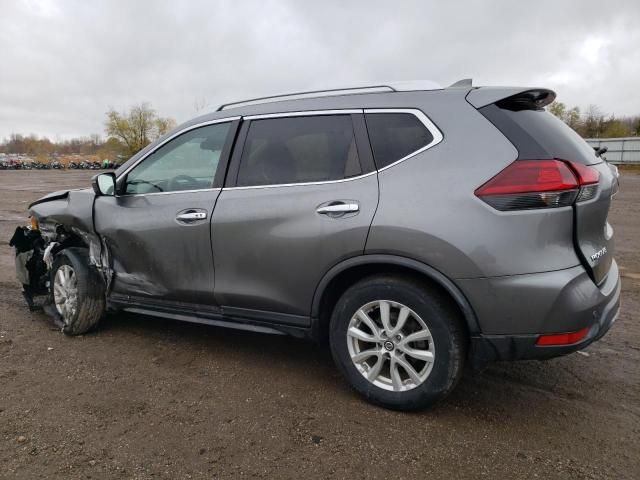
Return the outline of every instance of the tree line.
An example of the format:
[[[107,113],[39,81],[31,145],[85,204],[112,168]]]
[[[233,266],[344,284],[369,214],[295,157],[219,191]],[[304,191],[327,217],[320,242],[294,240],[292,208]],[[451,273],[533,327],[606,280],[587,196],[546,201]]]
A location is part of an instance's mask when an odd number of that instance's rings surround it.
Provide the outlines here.
[[[129,158],[150,143],[175,127],[176,123],[173,119],[160,116],[147,102],[134,106],[125,112],[119,112],[112,108],[106,113],[105,134],[104,138],[97,134],[60,141],[52,141],[45,137],[39,137],[34,134],[26,136],[18,134],[12,134],[0,144],[0,153],[13,154],[23,154],[40,159],[58,155],[74,154],[89,155],[97,155],[105,159],[113,159],[118,157]]]
[[[562,120],[584,138],[614,138],[636,136],[640,136],[640,115],[627,117],[616,118],[613,114],[609,115],[604,114],[597,105],[591,105],[583,112],[578,106],[570,107],[561,102],[555,101],[547,107],[549,111]]]
[[[121,148],[120,144],[110,139],[103,139],[97,134],[89,136],[54,142],[45,137],[39,137],[33,134],[26,136],[18,134],[12,134],[0,144],[0,153],[15,154],[24,154],[33,157],[38,157],[54,155],[78,154],[87,155],[103,154],[108,157],[113,155],[117,155]]]

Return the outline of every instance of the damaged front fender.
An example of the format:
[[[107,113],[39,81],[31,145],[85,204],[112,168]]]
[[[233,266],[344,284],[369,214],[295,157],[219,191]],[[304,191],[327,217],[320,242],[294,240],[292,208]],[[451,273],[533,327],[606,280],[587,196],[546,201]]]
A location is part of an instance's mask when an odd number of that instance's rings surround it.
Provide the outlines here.
[[[83,232],[94,233],[93,220],[93,204],[95,197],[94,192],[90,189],[82,189],[57,192],[46,195],[29,206],[30,213],[38,219],[43,234],[55,233],[55,229],[56,225],[63,225],[69,228],[75,228]]]
[[[29,210],[30,214],[38,220],[40,230],[47,245],[54,241],[60,244],[53,249],[54,253],[68,247],[76,247],[80,246],[88,248],[90,264],[96,267],[101,273],[104,278],[108,291],[113,274],[110,265],[110,259],[106,246],[95,230],[93,217],[95,194],[91,188],[84,189],[61,191],[48,194],[30,205]]]

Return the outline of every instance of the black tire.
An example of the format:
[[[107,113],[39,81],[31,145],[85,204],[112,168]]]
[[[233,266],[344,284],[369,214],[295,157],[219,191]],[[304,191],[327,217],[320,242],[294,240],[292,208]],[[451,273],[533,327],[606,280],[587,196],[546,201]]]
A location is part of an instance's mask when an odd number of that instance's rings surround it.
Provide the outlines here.
[[[58,253],[51,270],[51,285],[53,308],[58,318],[63,324],[62,331],[68,335],[78,335],[86,333],[95,328],[105,311],[105,287],[103,278],[94,266],[90,265],[88,250],[83,248],[68,248]],[[65,318],[60,313],[55,306],[54,283],[57,272],[65,264],[72,268],[77,280],[77,306],[74,313]]]
[[[338,368],[354,389],[372,403],[395,410],[415,410],[425,408],[444,398],[456,385],[462,374],[466,350],[466,337],[459,311],[450,299],[437,289],[416,280],[398,276],[384,275],[365,278],[347,289],[335,305],[330,323],[330,344],[333,357]],[[431,371],[422,383],[409,390],[403,391],[390,391],[373,384],[354,365],[348,350],[347,329],[352,318],[359,309],[367,304],[379,300],[387,300],[400,303],[408,307],[421,317],[431,333],[435,350],[435,355]]]

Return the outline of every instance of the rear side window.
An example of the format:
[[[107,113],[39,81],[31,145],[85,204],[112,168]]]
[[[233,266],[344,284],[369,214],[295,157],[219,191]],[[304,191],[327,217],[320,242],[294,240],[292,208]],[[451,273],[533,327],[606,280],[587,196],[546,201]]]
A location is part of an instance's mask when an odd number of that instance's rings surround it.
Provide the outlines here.
[[[376,165],[378,169],[383,168],[413,153],[430,144],[433,140],[433,136],[423,123],[414,115],[409,113],[366,113],[365,118]]]
[[[358,155],[351,115],[323,115],[319,116],[277,118],[254,120],[250,124],[240,163],[237,182],[238,186],[272,185],[337,180],[362,174]]]
[[[573,130],[562,121],[543,109],[516,108],[508,103],[499,102],[479,109],[479,111],[495,125],[514,145],[517,149],[519,154],[518,159],[550,159],[555,158],[587,164],[599,163],[601,160],[596,157],[593,149]]]

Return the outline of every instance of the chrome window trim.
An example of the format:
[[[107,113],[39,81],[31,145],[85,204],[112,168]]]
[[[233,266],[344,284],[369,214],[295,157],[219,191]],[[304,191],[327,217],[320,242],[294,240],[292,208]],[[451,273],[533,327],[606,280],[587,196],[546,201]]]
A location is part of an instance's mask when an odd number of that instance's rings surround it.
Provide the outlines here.
[[[389,113],[405,113],[412,114],[418,118],[432,135],[433,139],[430,143],[419,149],[384,167],[377,170],[379,172],[386,170],[402,162],[427,150],[441,142],[444,138],[442,133],[432,121],[419,109],[379,108],[374,109],[364,109],[364,114]]]
[[[334,115],[338,115],[342,114],[346,115],[363,113],[363,109],[335,109],[331,110],[321,110],[303,111],[285,112],[266,114],[262,114],[243,116],[243,120],[255,120],[275,118],[300,117],[309,116]]]
[[[157,145],[119,175],[116,178],[116,182],[122,177],[128,174],[133,169],[161,147],[175,138],[189,131],[202,127],[215,124],[228,122],[232,122],[241,118],[240,116],[235,116],[231,117],[226,117],[222,119],[211,120],[188,126],[172,135]],[[118,195],[120,196],[143,195],[153,194],[149,193],[147,194],[130,194]],[[155,192],[155,194],[168,193],[174,193],[172,192]]]
[[[116,195],[117,198],[128,197],[153,196],[160,195],[167,195],[189,193],[200,192],[221,191],[223,188],[218,187],[214,188],[199,189],[187,190],[181,190],[166,192],[152,192],[136,194],[132,194]]]
[[[336,110],[302,111],[246,116],[242,116],[243,120],[250,120],[272,118],[291,117],[295,117],[315,115],[333,115],[359,113],[407,113],[412,114],[418,118],[425,126],[433,136],[433,140],[429,144],[386,166],[361,175],[343,179],[313,182],[305,182],[281,184],[229,187],[223,187],[221,191],[242,190],[285,187],[318,185],[340,183],[352,181],[367,177],[392,167],[435,146],[443,140],[443,135],[434,123],[420,109],[396,108],[376,108],[374,109],[356,109]]]
[[[128,194],[118,195],[118,197],[133,196],[161,195],[210,191],[247,190],[252,189],[318,185],[349,182],[363,178],[388,169],[435,146],[443,140],[443,135],[434,123],[420,109],[402,108],[376,108],[372,109],[343,109],[299,111],[229,117],[203,122],[189,126],[177,132],[159,144],[119,175],[116,180],[125,175],[165,144],[177,137],[191,130],[205,126],[238,120],[256,120],[274,118],[301,117],[306,116],[379,113],[405,113],[412,114],[418,118],[432,134],[433,140],[427,145],[384,167],[365,174],[343,179],[312,182],[303,182],[283,184],[261,185],[202,189],[167,192],[152,192],[140,194]]]
[[[361,175],[343,179],[323,181],[311,182],[290,183],[286,184],[257,185],[252,186],[226,187],[221,190],[223,191],[256,189],[285,187],[302,186],[320,185],[338,183],[348,182],[364,178],[372,175],[378,172],[375,170]]]

